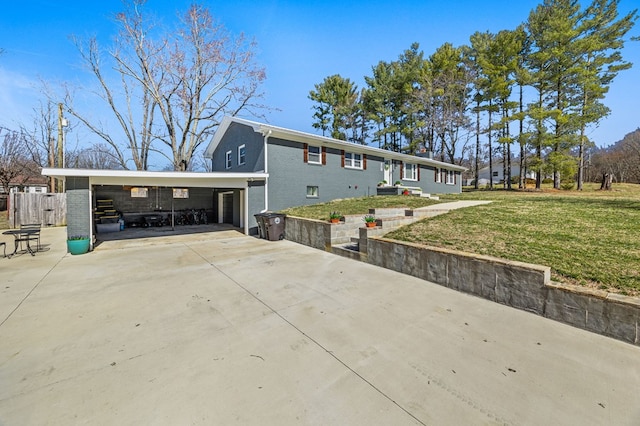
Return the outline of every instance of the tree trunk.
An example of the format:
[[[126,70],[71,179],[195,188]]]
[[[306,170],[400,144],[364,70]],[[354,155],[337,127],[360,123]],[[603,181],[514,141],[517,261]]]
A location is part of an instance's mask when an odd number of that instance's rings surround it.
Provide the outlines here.
[[[519,110],[520,114],[519,123],[519,134],[518,139],[520,146],[520,159],[519,182],[519,189],[526,189],[526,181],[525,158],[525,146],[523,142],[523,120],[522,116],[523,108],[523,88],[520,84],[519,97]]]
[[[476,190],[479,189],[479,167],[480,145],[480,103],[478,100],[476,108],[476,137],[475,160],[475,172],[474,187]]]
[[[492,133],[492,103],[490,99],[489,103],[488,120],[488,143],[489,165],[489,187],[492,191],[494,189],[493,184],[493,166],[492,137],[491,139]]]
[[[609,173],[603,173],[603,176],[601,184],[600,190],[611,190],[612,188],[612,175]]]

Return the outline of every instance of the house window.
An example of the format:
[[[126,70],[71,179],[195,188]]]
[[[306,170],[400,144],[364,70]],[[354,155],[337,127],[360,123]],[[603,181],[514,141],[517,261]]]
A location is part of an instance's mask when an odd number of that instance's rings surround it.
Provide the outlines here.
[[[492,173],[493,177],[497,177],[499,176],[499,172],[497,171],[496,171]]]
[[[455,184],[455,172],[452,170],[447,170],[446,173],[446,184],[452,185]]]
[[[440,170],[439,168],[435,168],[435,182],[438,183],[442,183],[442,179]]]
[[[417,181],[418,179],[418,165],[416,164],[404,163],[403,170],[403,179],[406,180]]]
[[[238,165],[244,165],[246,162],[246,148],[244,144],[238,147]]]
[[[308,146],[308,153],[307,162],[313,164],[322,164],[322,157],[321,148],[317,146]]]
[[[232,166],[232,151],[227,151],[225,157],[225,167],[226,169],[230,169]]]
[[[363,167],[362,154],[353,153],[345,152],[344,157],[344,167],[349,168],[362,169]]]
[[[318,190],[318,186],[307,186],[307,198],[318,198],[319,194]]]

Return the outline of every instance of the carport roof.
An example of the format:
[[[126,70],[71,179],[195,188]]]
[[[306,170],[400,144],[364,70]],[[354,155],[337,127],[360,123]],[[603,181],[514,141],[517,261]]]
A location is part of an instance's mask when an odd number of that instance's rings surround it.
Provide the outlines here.
[[[148,171],[113,170],[89,169],[43,168],[42,175],[58,178],[77,177],[87,177],[92,185],[141,185],[175,187],[225,187],[240,188],[245,187],[247,182],[264,180],[268,177],[268,173],[254,173],[206,172]]]

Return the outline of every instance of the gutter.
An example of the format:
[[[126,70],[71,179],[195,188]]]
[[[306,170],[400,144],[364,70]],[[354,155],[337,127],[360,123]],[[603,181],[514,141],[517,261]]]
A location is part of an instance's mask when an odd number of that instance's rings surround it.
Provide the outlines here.
[[[272,133],[271,129],[263,132],[264,140],[264,174],[266,174],[265,183],[264,198],[265,208],[261,213],[267,212],[269,209],[269,186],[268,163],[268,139]]]

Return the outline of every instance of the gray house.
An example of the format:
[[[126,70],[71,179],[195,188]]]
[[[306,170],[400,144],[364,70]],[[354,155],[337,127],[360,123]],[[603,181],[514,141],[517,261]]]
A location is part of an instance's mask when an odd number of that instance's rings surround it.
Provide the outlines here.
[[[211,159],[213,171],[208,173],[131,171],[125,170],[43,169],[42,175],[64,179],[67,195],[67,231],[69,235],[93,235],[121,229],[112,221],[121,218],[125,226],[171,223],[188,213],[197,210],[204,212],[210,223],[227,223],[242,228],[246,234],[257,234],[255,214],[266,211],[278,211],[289,207],[344,198],[374,195],[385,190],[397,192],[396,182],[415,193],[439,194],[460,192],[462,167],[441,162],[425,157],[406,155],[237,118],[226,117],[206,150],[206,156]]]
[[[212,172],[263,173],[269,176],[264,180],[255,182],[249,189],[249,201],[253,212],[266,211],[276,211],[290,207],[329,201],[335,199],[376,195],[381,188],[394,186],[396,183],[413,191],[432,194],[461,193],[461,173],[464,167],[441,162],[428,157],[407,155],[247,120],[234,117],[225,117],[205,153],[205,157],[211,159]]]

